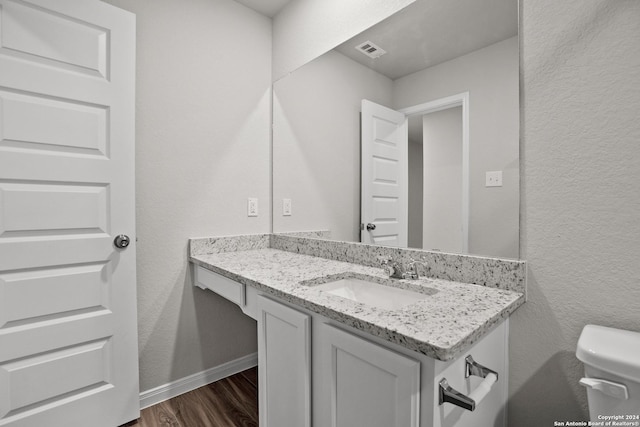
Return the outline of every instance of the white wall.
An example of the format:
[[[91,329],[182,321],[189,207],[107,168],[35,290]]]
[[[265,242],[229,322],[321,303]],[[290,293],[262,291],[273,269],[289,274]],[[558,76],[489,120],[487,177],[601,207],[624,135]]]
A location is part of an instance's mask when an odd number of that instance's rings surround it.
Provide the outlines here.
[[[274,81],[284,76],[310,61],[325,53],[366,29],[390,16],[416,0],[361,0],[357,1],[331,0],[293,0],[274,17],[273,26],[273,77]]]
[[[640,2],[633,0],[521,0],[523,123],[522,257],[528,262],[528,302],[512,315],[510,338],[510,382],[509,425],[521,427],[550,426],[556,420],[565,421],[586,418],[586,393],[577,383],[583,372],[575,356],[576,343],[584,325],[590,323],[640,331],[640,237],[640,46]]]
[[[519,179],[518,160],[519,156],[518,137],[519,128],[518,81],[518,38],[514,37],[394,81],[394,108],[403,108],[468,91],[470,115],[470,198],[469,253],[501,257],[517,258],[519,237]],[[485,188],[485,171],[503,170],[503,187]]]
[[[138,307],[141,390],[144,391],[256,351],[256,324],[243,314],[237,307],[212,293],[192,288],[187,258],[187,238],[238,233],[261,233],[269,231],[269,169],[271,46],[271,20],[231,0],[190,0],[177,2],[169,0],[107,0],[112,4],[137,14],[137,83],[136,154]],[[247,197],[258,197],[262,216],[256,218],[246,218]]]
[[[424,167],[423,198],[423,248],[428,250],[435,249],[446,252],[455,253],[463,253],[462,214],[462,107],[459,106],[432,113],[423,115],[423,163]]]
[[[408,237],[408,247],[415,248],[422,248],[423,221],[423,140],[414,140],[409,131],[408,156],[408,226],[409,230]],[[423,122],[421,118],[409,118],[410,122],[413,119]]]
[[[391,80],[363,66],[335,51],[331,51],[275,83],[274,88],[274,126],[273,157],[274,231],[279,232],[329,229],[334,240],[359,241],[360,205],[360,106],[363,98],[387,105],[391,102]],[[282,198],[292,198],[292,216],[282,216]]]

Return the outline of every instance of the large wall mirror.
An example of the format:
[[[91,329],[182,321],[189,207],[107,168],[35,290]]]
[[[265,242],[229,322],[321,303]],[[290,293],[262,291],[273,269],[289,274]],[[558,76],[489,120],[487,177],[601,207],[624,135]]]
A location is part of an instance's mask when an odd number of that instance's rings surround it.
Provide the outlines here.
[[[273,232],[329,230],[331,239],[509,258],[519,258],[519,75],[518,13],[516,0],[418,0],[411,5],[274,83],[273,115]]]

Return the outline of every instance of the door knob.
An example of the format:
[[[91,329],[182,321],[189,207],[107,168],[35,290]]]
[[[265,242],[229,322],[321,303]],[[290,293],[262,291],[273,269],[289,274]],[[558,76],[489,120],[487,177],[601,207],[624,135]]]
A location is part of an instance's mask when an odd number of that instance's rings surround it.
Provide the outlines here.
[[[366,228],[368,231],[372,231],[376,229],[376,225],[372,223],[368,223],[366,226]]]
[[[116,236],[114,240],[114,245],[118,248],[122,249],[127,248],[130,242],[130,238],[127,236],[123,234]]]

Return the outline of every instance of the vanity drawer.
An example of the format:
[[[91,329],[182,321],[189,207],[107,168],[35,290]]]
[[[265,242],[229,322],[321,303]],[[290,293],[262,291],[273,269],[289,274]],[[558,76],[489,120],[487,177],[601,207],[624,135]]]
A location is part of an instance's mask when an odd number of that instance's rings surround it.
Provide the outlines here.
[[[202,289],[208,289],[233,302],[240,306],[241,308],[245,306],[245,285],[227,278],[219,274],[210,271],[202,267],[197,267],[195,274],[195,285]]]

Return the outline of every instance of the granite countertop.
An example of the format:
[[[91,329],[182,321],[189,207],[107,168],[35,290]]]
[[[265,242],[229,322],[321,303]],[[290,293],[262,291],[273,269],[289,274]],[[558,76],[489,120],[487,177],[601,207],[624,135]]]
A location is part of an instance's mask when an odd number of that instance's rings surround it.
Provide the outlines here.
[[[402,280],[390,279],[378,268],[268,248],[261,249],[190,256],[190,261],[209,270],[339,322],[439,360],[450,360],[458,356],[526,301],[524,293],[440,279],[424,278],[417,280]],[[370,280],[380,283],[391,281],[397,287],[421,291],[429,295],[424,299],[399,309],[389,310],[362,304],[321,291],[313,286],[327,281],[350,276],[354,277],[367,276]]]

